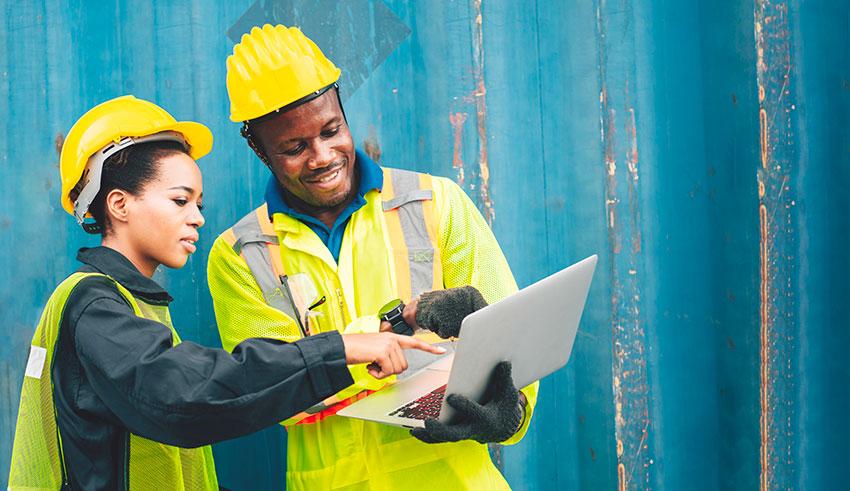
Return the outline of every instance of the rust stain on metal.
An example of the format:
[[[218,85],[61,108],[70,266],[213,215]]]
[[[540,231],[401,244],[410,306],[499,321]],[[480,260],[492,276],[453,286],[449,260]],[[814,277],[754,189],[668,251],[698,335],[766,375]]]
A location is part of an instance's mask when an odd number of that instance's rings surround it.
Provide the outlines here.
[[[484,79],[484,57],[482,4],[482,0],[473,0],[473,6],[475,13],[475,19],[473,25],[473,60],[476,83],[475,99],[479,145],[479,157],[478,161],[479,173],[479,193],[485,218],[490,226],[495,218],[495,207],[489,192],[489,184],[490,176],[487,149],[486,114],[486,87]]]
[[[603,85],[600,97],[603,115],[601,133],[604,151],[604,159],[606,175],[606,197],[605,202],[609,242],[613,246],[612,251],[617,255],[621,249],[619,235],[614,232],[617,226],[617,208],[618,200],[616,196],[616,159],[614,147],[614,141],[616,126],[616,110],[607,107],[607,91]]]
[[[630,178],[627,181],[630,215],[634,225],[631,229],[631,240],[632,252],[638,255],[641,251],[642,236],[640,227],[637,225],[641,223],[640,214],[640,204],[638,199],[637,186],[639,177],[638,167],[637,129],[636,127],[634,107],[628,109],[629,117],[626,121],[626,131],[629,137],[630,149],[627,156],[627,166]]]
[[[468,114],[464,112],[449,113],[449,120],[453,130],[454,141],[452,166],[457,171],[457,183],[461,186],[463,186],[465,179],[462,157],[462,141],[463,127],[468,118]]]
[[[760,490],[766,491],[770,490],[770,420],[772,412],[770,406],[770,374],[769,299],[769,233],[767,209],[763,201],[765,193],[765,185],[760,174],[758,176],[760,201],[759,208],[760,238]],[[762,169],[767,170],[768,154],[768,133],[767,114],[764,106],[765,94],[764,80],[767,69],[765,58],[765,40],[763,27],[759,19],[763,13],[764,3],[757,0],[755,11],[756,20],[754,24],[756,45],[758,86],[760,137],[760,157]]]
[[[647,375],[646,334],[641,309],[641,228],[638,135],[635,110],[630,101],[630,72],[627,68],[624,84],[618,79],[616,92],[608,84],[608,57],[607,22],[611,20],[605,0],[600,0],[597,6],[597,32],[599,92],[600,138],[602,144],[605,186],[605,209],[608,247],[610,252],[609,280],[611,287],[610,303],[613,353],[612,384],[617,452],[617,468],[618,490],[650,488],[650,467],[653,463],[649,434],[651,423],[649,408],[649,383]],[[628,200],[628,209],[621,209],[619,205],[624,198]],[[623,60],[617,58],[618,75]],[[629,240],[630,247],[621,247],[624,240]],[[618,187],[624,185],[626,191],[619,191]],[[617,108],[621,111],[618,119]]]
[[[54,140],[54,148],[57,154],[57,155],[61,155],[62,145],[63,147],[64,141],[64,137],[63,133],[59,132],[56,136]]]
[[[369,135],[363,142],[363,147],[366,154],[373,160],[379,164],[382,152],[377,136],[376,131],[374,127],[370,127],[370,131]]]
[[[768,140],[768,126],[766,110],[762,107],[759,112],[760,132],[760,139],[761,159],[762,167],[766,170],[769,157],[768,152],[769,145]]]
[[[769,441],[771,431],[770,424],[771,405],[769,388],[771,384],[770,363],[771,358],[770,347],[769,294],[769,285],[770,281],[768,235],[769,230],[767,208],[763,203],[759,207],[760,231],[760,435],[761,487],[762,491],[767,491],[770,487],[769,478],[770,474]],[[760,182],[760,189],[764,184]]]
[[[631,147],[628,156],[627,164],[628,164],[629,173],[633,181],[638,181],[638,175],[637,168],[638,160],[637,137],[637,132],[635,118],[635,112],[633,108],[629,108],[629,117],[626,123],[628,128],[626,128],[630,141]]]
[[[791,117],[795,106],[792,97],[792,33],[788,16],[788,0],[756,0],[754,21],[760,133],[760,165],[757,171],[759,228],[760,287],[759,293],[760,375],[760,490],[793,488],[796,482],[794,459],[798,431],[795,426],[796,405],[792,396],[797,393],[795,366],[797,362],[795,334],[797,329],[795,298],[797,257],[795,218],[790,210],[796,201],[788,184],[795,159],[795,120]]]

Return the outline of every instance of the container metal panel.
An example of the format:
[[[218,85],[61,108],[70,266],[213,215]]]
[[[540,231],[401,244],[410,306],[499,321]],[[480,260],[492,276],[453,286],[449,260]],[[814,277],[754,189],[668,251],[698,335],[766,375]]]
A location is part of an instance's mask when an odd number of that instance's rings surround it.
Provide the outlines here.
[[[5,483],[27,350],[42,307],[55,285],[75,268],[76,248],[95,245],[59,207],[58,159],[64,136],[77,117],[98,102],[127,93],[156,101],[179,118],[207,123],[215,135],[214,151],[199,162],[205,178],[205,217],[199,250],[183,269],[155,274],[175,298],[172,316],[184,339],[220,347],[205,272],[208,249],[217,235],[260,202],[268,175],[229,121],[224,61],[241,34],[264,21],[301,26],[342,69],[341,91],[356,144],[381,163],[451,177],[470,195],[493,228],[521,287],[596,252],[601,258],[569,365],[543,380],[534,421],[525,440],[514,446],[490,449],[514,489],[838,489],[846,479],[850,372],[847,362],[850,260],[844,251],[850,241],[850,5],[843,1],[762,0],[710,2],[659,0],[508,1],[504,0],[367,0],[113,1],[108,3],[0,0],[0,112],[6,116],[0,138],[0,330],[7,340],[0,347],[0,481]],[[233,489],[281,489],[285,479],[285,430],[279,427],[214,446],[221,485]]]

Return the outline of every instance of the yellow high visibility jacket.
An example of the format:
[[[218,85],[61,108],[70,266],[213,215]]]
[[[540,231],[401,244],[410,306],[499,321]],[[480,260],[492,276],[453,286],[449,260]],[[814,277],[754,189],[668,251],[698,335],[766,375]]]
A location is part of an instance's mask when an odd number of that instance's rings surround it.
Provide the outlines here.
[[[49,299],[33,337],[31,350],[43,353],[43,359],[32,369],[29,365],[24,379],[13,447],[9,480],[9,490],[58,490],[66,482],[60,432],[57,427],[51,370],[55,348],[65,305],[75,286],[83,279],[90,276],[105,276],[98,273],[78,273],[73,274],[59,285]],[[211,447],[207,446],[193,449],[185,449],[162,444],[130,433],[128,444],[129,455],[126,469],[130,490],[173,490],[177,491],[214,490],[218,489]],[[120,293],[127,299],[136,315],[165,324],[171,331],[174,345],[181,341],[173,327],[167,307],[150,304],[136,298],[119,283],[114,282]]]
[[[344,233],[338,263],[321,240],[306,224],[279,212],[269,219],[265,204],[218,237],[209,256],[208,277],[223,346],[229,351],[246,338],[266,337],[296,342],[307,328],[311,334],[335,329],[345,333],[379,331],[378,310],[391,299],[400,298],[405,302],[425,291],[467,285],[476,286],[490,304],[516,291],[516,283],[491,230],[467,195],[451,180],[413,172],[384,168],[384,188],[366,193],[366,204],[352,215]],[[296,490],[335,489],[508,489],[508,485],[491,461],[486,446],[473,441],[427,445],[413,438],[406,429],[332,415],[341,407],[386,384],[388,380],[374,380],[361,365],[348,367],[356,383],[312,410],[284,421],[288,431],[287,489]],[[537,382],[521,390],[527,398],[526,416],[518,432],[503,444],[517,443],[526,432],[536,402]],[[316,299],[303,299],[303,281],[289,282],[288,278],[306,277],[325,301],[305,314],[304,307]],[[266,272],[248,265],[266,262]]]

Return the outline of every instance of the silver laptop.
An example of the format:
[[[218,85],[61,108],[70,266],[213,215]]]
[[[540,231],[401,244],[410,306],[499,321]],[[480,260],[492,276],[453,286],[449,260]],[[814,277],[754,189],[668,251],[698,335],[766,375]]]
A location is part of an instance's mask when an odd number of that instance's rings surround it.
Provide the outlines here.
[[[454,349],[418,370],[409,368],[411,375],[339,411],[337,415],[362,419],[403,427],[422,427],[426,418],[434,418],[444,422],[452,422],[456,412],[444,400],[445,393],[461,394],[479,402],[483,396],[492,370],[501,360],[512,362],[512,376],[517,387],[524,387],[564,366],[569,358],[598,257],[593,255],[470,315],[463,320],[459,340],[452,343]],[[410,350],[405,352],[410,367],[423,355]]]

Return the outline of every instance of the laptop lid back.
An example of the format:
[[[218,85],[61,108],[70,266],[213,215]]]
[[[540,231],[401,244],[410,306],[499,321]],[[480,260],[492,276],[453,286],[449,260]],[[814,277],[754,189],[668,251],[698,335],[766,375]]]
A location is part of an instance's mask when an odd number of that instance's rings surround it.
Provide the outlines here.
[[[484,397],[489,375],[496,364],[504,360],[512,362],[512,374],[515,385],[520,388],[540,379],[564,366],[569,358],[597,261],[598,256],[594,255],[539,281],[500,301],[486,307],[466,317],[462,324],[457,350],[447,388],[446,394],[461,394],[479,402]],[[453,421],[454,411],[444,400],[439,419],[445,422]],[[483,377],[471,374],[488,374]]]

